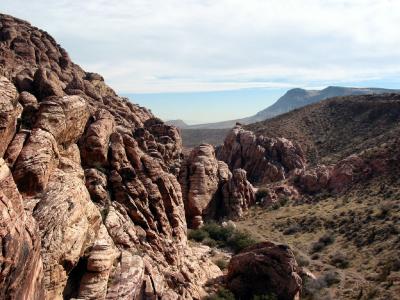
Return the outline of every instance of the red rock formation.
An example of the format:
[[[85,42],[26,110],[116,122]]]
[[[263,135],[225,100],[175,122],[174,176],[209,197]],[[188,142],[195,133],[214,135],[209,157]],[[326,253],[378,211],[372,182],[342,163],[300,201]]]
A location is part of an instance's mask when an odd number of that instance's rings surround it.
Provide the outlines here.
[[[217,214],[221,208],[221,190],[223,185],[230,179],[231,175],[227,165],[221,162],[216,159],[213,146],[206,144],[202,144],[191,151],[190,155],[186,160],[180,175],[180,183],[182,188],[182,192],[185,205],[187,219],[190,227],[197,228],[203,224],[203,218],[214,219],[218,217]]]
[[[255,193],[254,189],[251,184],[247,180],[246,171],[242,169],[235,169],[231,178],[223,187],[223,194],[224,214],[230,219],[236,219],[243,216],[244,211],[248,210],[251,206],[255,204]]]
[[[187,220],[192,228],[197,228],[201,226],[204,220],[216,219],[226,217],[235,219],[242,216],[244,210],[247,210],[249,206],[255,203],[255,197],[253,188],[247,180],[245,171],[240,169],[234,170],[232,175],[226,163],[217,160],[215,156],[214,147],[207,144],[202,144],[191,151],[182,168],[180,176],[180,180],[185,207]]]
[[[0,242],[2,249],[0,256],[0,299],[42,299],[44,294],[43,284],[42,286],[43,270],[40,252],[41,248],[38,227],[34,219],[30,213],[25,213],[23,199],[18,190],[13,180],[11,172],[2,158],[0,158]]]
[[[147,110],[117,96],[100,75],[84,71],[70,60],[67,53],[46,33],[31,26],[26,22],[0,14],[0,165],[1,230],[0,235],[3,252],[1,256],[0,299],[61,299],[65,298],[104,299],[143,299],[164,297],[170,299],[198,299],[204,296],[203,286],[210,277],[221,275],[220,271],[201,253],[189,247],[186,238],[186,222],[181,188],[175,175],[179,173],[182,145],[178,130],[164,124]],[[3,155],[12,170],[12,174],[3,159]]]
[[[280,245],[270,242],[263,242],[247,248],[240,253],[232,257],[228,267],[228,273],[227,278],[228,286],[238,299],[252,299],[256,295],[269,295],[274,294],[280,300],[293,300],[299,293],[302,287],[302,281],[300,275],[301,271],[297,264],[293,254],[289,247],[285,245]]]
[[[269,138],[261,136],[258,137],[250,131],[244,130],[239,124],[232,129],[226,138],[224,144],[217,152],[217,158],[227,163],[231,169],[241,168],[247,171],[248,178],[253,183],[268,183],[282,180],[286,178],[291,171],[304,168],[305,164],[305,159],[300,146],[284,138]]]

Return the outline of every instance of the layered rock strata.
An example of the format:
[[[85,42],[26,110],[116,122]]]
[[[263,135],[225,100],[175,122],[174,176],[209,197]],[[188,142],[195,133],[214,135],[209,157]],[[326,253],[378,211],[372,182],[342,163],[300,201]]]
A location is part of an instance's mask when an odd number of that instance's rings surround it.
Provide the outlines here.
[[[282,180],[288,177],[290,173],[298,169],[303,169],[306,163],[304,155],[299,145],[284,138],[270,138],[262,136],[256,136],[253,132],[243,129],[241,125],[237,125],[230,131],[225,140],[223,145],[217,149],[217,158],[227,163],[231,170],[239,168],[246,170],[249,180],[253,183],[261,184],[274,182]]]
[[[234,219],[242,216],[244,211],[251,205],[255,203],[255,198],[253,186],[247,181],[246,171],[239,169],[234,170],[232,174],[226,163],[217,160],[213,146],[206,144],[202,144],[191,151],[182,168],[179,180],[181,184],[187,219],[191,228],[197,228],[202,225],[205,220],[220,219],[224,217]]]
[[[202,287],[210,277],[221,275],[219,269],[202,254],[188,246],[186,238],[186,221],[181,188],[176,177],[180,170],[182,145],[178,130],[154,117],[149,111],[118,96],[98,74],[86,72],[71,61],[66,51],[59,46],[51,36],[26,22],[6,15],[0,15],[0,186],[2,210],[0,240],[2,247],[1,262],[0,299],[68,299],[72,298],[93,299],[198,299],[205,295]]]

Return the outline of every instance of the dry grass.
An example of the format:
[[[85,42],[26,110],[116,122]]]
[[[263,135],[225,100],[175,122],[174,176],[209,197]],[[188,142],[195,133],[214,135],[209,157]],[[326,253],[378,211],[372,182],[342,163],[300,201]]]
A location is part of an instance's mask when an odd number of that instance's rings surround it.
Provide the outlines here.
[[[252,208],[244,218],[237,223],[239,229],[247,230],[260,239],[265,239],[289,244],[294,251],[299,264],[308,268],[319,277],[319,281],[310,285],[306,290],[311,294],[305,296],[306,299],[398,299],[400,292],[400,194],[400,183],[386,182],[381,181],[369,182],[368,186],[358,186],[353,188],[351,192],[338,196],[327,196],[312,203],[297,204],[292,202],[274,211],[268,211],[259,207]],[[331,277],[339,282],[325,282]],[[292,226],[293,230],[287,231]]]

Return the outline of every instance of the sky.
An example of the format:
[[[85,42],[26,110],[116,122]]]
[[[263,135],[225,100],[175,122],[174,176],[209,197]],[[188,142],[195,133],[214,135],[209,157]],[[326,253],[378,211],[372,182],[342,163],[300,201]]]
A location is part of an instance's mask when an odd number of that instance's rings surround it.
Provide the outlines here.
[[[147,107],[164,119],[183,119],[191,123],[219,121],[251,115],[273,103],[287,90],[294,87],[319,88],[331,85],[400,88],[400,1],[396,0],[179,0],[56,0],[11,0],[2,2],[0,11],[22,18],[47,31],[68,51],[72,59],[86,70],[101,73],[105,78],[107,83],[119,93],[130,97],[134,102]]]

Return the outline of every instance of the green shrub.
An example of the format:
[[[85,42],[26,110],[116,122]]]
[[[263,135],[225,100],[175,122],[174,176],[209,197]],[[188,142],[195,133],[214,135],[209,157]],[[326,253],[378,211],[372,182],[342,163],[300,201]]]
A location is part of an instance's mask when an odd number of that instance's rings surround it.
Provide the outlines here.
[[[215,263],[221,270],[225,270],[226,269],[228,265],[228,261],[224,259],[218,259]]]
[[[227,245],[236,253],[237,253],[244,249],[257,243],[258,242],[254,239],[247,233],[236,230],[232,235],[227,241]]]
[[[212,248],[214,248],[218,246],[218,242],[213,239],[209,237],[207,237],[203,239],[202,243]]]
[[[194,230],[190,230],[188,234],[188,238],[207,245],[211,247],[227,247],[231,248],[233,252],[237,253],[246,248],[258,242],[247,233],[240,231],[231,226],[224,227],[214,222],[212,222],[204,225],[202,228]]]
[[[209,237],[209,233],[201,228],[199,229],[191,230],[190,229],[188,233],[188,237],[190,240],[194,240],[198,242],[202,242],[205,239]]]
[[[202,229],[206,231],[212,239],[216,240],[217,241],[227,241],[232,235],[235,231],[236,230],[232,227],[228,226],[227,227],[223,227],[220,225],[214,222],[210,222],[210,223],[205,224]]]

